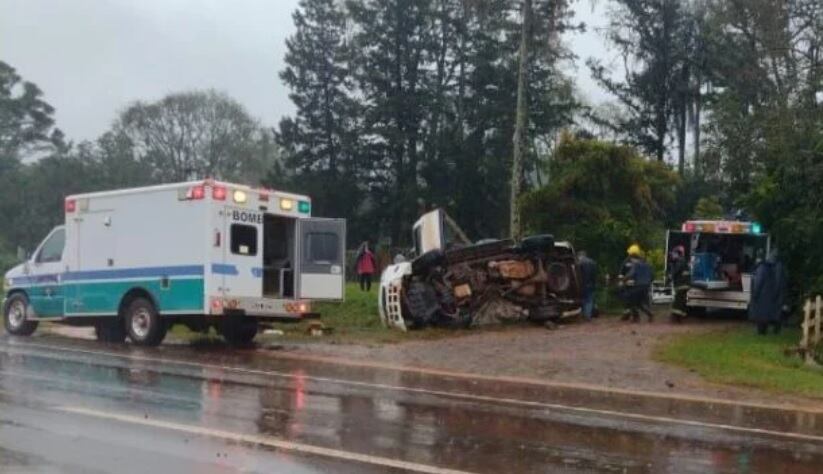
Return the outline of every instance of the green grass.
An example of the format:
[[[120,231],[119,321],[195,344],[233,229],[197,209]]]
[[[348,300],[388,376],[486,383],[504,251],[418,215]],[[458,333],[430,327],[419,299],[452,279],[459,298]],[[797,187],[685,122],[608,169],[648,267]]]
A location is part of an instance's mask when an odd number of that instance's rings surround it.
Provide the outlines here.
[[[346,297],[343,303],[315,303],[312,310],[321,314],[320,320],[308,320],[296,323],[277,323],[272,326],[284,332],[283,336],[259,335],[256,340],[263,343],[292,342],[345,343],[368,344],[394,343],[417,339],[432,339],[453,336],[464,331],[431,328],[406,332],[395,329],[384,328],[379,317],[377,302],[377,285],[373,284],[370,292],[361,291],[357,284],[349,283],[346,288]],[[179,324],[170,332],[174,337],[189,341],[195,344],[207,344],[218,339],[213,330],[208,334],[194,333]],[[310,324],[320,322],[328,331],[323,337],[308,335]]]
[[[699,334],[689,334],[676,337],[658,347],[655,353],[655,359],[693,370],[711,382],[740,385],[772,391],[818,398],[823,398],[823,370],[806,366],[798,355],[786,355],[785,350],[797,346],[800,338],[799,329],[789,329],[778,335],[761,336],[756,334],[754,328],[746,327]]]

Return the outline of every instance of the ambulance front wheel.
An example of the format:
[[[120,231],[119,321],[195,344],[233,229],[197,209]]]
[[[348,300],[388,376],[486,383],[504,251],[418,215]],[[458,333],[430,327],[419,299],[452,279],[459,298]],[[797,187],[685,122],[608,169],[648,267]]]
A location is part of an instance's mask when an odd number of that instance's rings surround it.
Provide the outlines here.
[[[6,331],[11,334],[19,336],[29,336],[33,334],[38,326],[38,322],[27,320],[27,313],[29,302],[25,294],[19,293],[15,293],[10,296],[6,302],[4,314],[4,326]]]
[[[156,346],[160,344],[166,336],[167,328],[165,322],[158,313],[151,301],[142,297],[137,297],[128,304],[125,314],[125,325],[129,338],[134,344],[144,346]]]

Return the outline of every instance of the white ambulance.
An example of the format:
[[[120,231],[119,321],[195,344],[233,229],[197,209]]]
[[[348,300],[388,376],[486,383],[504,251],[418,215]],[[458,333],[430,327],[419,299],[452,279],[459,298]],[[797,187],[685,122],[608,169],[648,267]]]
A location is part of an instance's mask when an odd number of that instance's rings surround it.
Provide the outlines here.
[[[345,220],[312,218],[310,198],[299,195],[209,180],[68,196],[65,200],[65,224],[54,229],[25,262],[6,273],[4,311],[6,331],[16,335],[32,335],[40,321],[61,321],[69,324],[94,326],[99,340],[122,343],[127,336],[137,345],[156,345],[162,342],[168,328],[177,323],[202,330],[214,327],[233,344],[248,344],[255,336],[261,323],[277,320],[297,320],[312,316],[311,300],[342,300],[344,296]]]

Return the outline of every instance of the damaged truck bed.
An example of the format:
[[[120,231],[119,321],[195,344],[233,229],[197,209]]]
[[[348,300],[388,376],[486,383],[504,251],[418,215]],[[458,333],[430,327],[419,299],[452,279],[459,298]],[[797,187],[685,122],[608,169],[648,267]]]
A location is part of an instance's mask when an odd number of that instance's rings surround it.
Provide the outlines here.
[[[546,322],[579,315],[581,306],[579,279],[574,251],[570,244],[556,241],[549,235],[530,236],[519,242],[508,240],[488,240],[472,243],[443,210],[435,210],[421,217],[414,226],[415,260],[402,261],[388,267],[381,276],[379,299],[380,317],[385,325],[403,330],[429,326],[466,327],[520,321]]]

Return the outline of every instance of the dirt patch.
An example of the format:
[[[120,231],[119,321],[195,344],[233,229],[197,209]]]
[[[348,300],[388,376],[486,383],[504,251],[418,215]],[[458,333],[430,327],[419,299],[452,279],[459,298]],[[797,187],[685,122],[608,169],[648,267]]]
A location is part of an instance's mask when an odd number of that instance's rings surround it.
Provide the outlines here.
[[[274,347],[296,353],[399,365],[501,376],[534,378],[553,382],[591,384],[623,389],[662,392],[767,403],[776,401],[776,395],[757,390],[708,383],[691,371],[657,362],[652,357],[655,346],[676,335],[714,331],[746,324],[742,322],[700,321],[675,326],[666,321],[637,324],[622,322],[615,318],[608,318],[589,323],[574,323],[552,330],[535,327],[513,327],[490,331],[482,331],[445,340],[415,341],[400,344],[367,346],[314,343],[285,343]],[[820,402],[780,395],[782,401],[794,400],[805,405],[810,403],[819,406]]]

